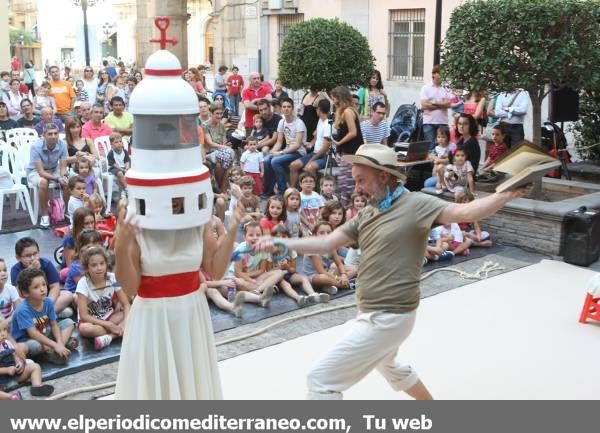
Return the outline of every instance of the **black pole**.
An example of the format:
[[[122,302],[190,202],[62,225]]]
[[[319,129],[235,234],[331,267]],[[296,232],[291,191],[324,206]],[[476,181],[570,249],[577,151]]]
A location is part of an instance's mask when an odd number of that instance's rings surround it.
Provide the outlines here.
[[[440,57],[441,35],[441,31],[442,9],[442,0],[436,0],[435,28],[434,50],[434,54],[433,65],[440,65]]]
[[[87,1],[84,0],[81,5],[82,7],[83,12],[84,28],[84,38],[85,50],[86,66],[89,66],[90,64],[89,44],[88,37],[87,14]]]

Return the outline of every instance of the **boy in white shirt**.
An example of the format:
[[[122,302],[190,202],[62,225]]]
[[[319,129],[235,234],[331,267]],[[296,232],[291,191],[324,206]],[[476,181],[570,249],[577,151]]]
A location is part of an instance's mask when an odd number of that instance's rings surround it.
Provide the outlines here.
[[[124,149],[122,139],[122,135],[119,133],[112,133],[109,137],[111,147],[111,151],[107,154],[107,158],[109,167],[108,171],[117,177],[118,182],[122,189],[121,197],[126,197],[127,189],[127,183],[125,178],[125,174],[130,167],[130,158],[128,154]]]
[[[256,137],[252,136],[247,138],[247,149],[241,154],[240,162],[245,175],[252,177],[254,181],[254,194],[258,196],[262,194],[263,188],[263,184],[262,180],[264,173],[264,157],[262,152],[259,152],[257,148],[258,144]]]

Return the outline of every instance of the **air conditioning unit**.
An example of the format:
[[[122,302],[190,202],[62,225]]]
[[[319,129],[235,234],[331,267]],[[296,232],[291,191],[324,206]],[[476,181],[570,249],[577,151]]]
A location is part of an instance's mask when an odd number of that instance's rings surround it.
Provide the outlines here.
[[[298,4],[298,0],[261,0],[262,15],[280,15],[293,14],[297,13]]]

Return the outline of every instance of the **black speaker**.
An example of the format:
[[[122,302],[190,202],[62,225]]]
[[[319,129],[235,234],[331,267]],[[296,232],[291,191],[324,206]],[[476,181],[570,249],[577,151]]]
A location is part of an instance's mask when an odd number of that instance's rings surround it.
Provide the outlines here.
[[[552,90],[549,95],[549,118],[551,122],[577,121],[579,118],[579,92],[568,87],[565,87],[554,90]]]
[[[563,234],[562,253],[564,261],[571,264],[582,266],[588,266],[596,261],[600,256],[600,212],[588,209],[583,206],[576,210],[566,213],[563,225]]]

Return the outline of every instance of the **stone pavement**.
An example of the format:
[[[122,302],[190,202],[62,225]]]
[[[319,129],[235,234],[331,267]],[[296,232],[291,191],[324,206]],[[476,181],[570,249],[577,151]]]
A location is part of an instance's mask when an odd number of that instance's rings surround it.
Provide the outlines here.
[[[223,360],[279,343],[320,330],[341,324],[353,318],[356,314],[356,307],[350,307],[282,324],[263,334],[221,346],[217,348],[218,359]],[[469,273],[474,273],[488,261],[496,262],[507,269],[500,272],[507,272],[536,263],[549,257],[524,251],[514,247],[506,247],[499,253],[461,263],[455,267]],[[55,395],[72,389],[111,382],[116,379],[118,363],[112,363],[65,377],[50,381],[56,388]],[[269,318],[259,322],[242,326],[216,334],[217,342],[247,334],[284,318],[295,317],[320,309],[325,309],[337,305],[345,305],[353,302],[350,297],[344,297],[323,305],[316,305],[312,307],[293,311],[284,315]],[[476,280],[467,280],[455,273],[443,271],[434,274],[422,282],[422,296],[427,297],[471,283]],[[92,399],[112,394],[114,388],[107,388],[89,393],[83,393],[68,398],[70,399]],[[27,387],[20,390],[26,398],[30,398]],[[591,268],[600,272],[600,263],[596,262]],[[490,278],[499,273],[495,272],[490,274]]]

